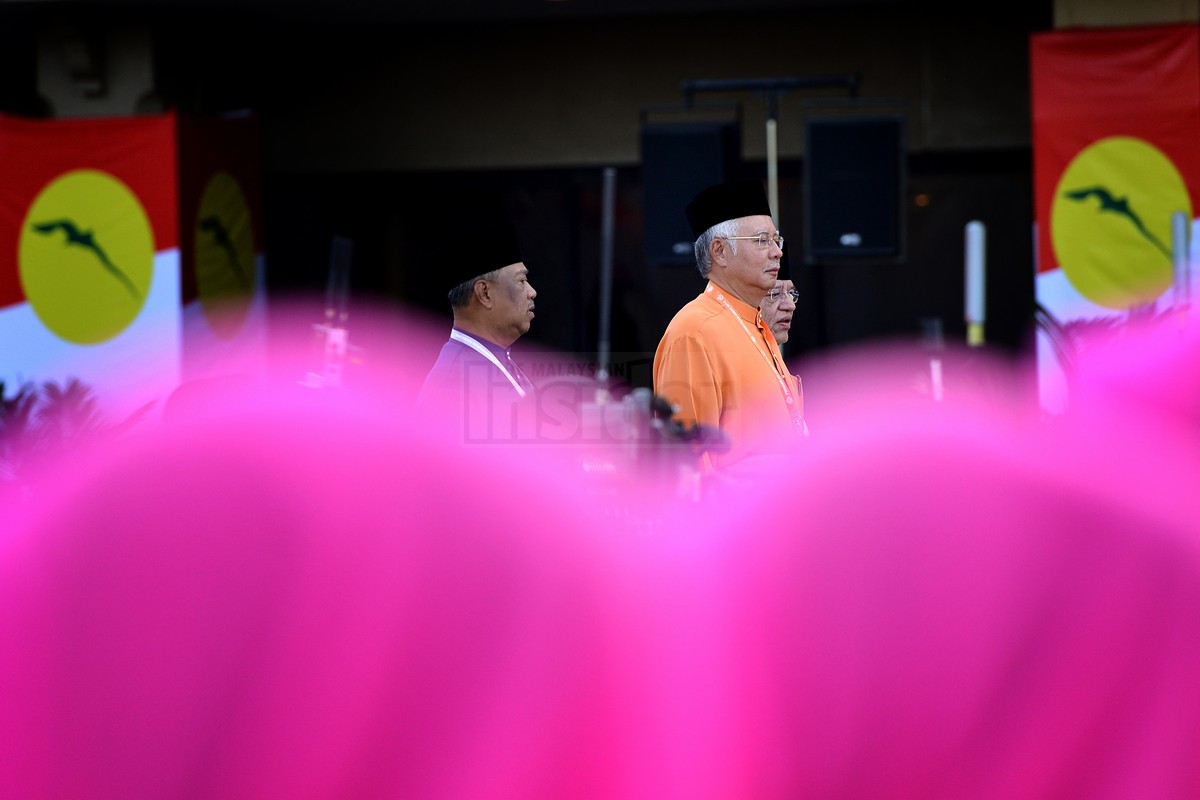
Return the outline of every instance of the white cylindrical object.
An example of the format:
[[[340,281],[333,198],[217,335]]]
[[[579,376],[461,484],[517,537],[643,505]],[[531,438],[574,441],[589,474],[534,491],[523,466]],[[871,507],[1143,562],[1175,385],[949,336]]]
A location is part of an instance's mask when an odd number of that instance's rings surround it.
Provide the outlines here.
[[[985,275],[986,227],[981,221],[975,220],[967,223],[965,237],[965,283],[964,318],[967,323],[985,323]]]
[[[930,365],[931,393],[932,399],[936,402],[941,402],[944,398],[944,390],[943,367],[942,362],[940,358],[930,358]]]
[[[1190,284],[1189,229],[1190,222],[1188,213],[1181,211],[1176,211],[1172,216],[1172,241],[1173,273],[1176,304],[1184,304],[1190,302]]]

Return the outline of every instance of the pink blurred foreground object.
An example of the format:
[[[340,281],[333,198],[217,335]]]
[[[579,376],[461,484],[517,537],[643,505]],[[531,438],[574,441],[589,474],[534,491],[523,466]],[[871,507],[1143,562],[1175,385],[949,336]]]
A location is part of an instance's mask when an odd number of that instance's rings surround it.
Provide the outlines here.
[[[206,383],[179,397],[165,420],[32,479],[28,498],[7,508],[0,540],[0,798],[703,798],[1164,798],[1200,797],[1200,534],[1194,488],[1200,485],[1200,348],[1193,337],[1148,330],[1079,369],[1069,414],[1047,423],[984,392],[959,392],[952,403],[916,403],[845,380],[854,402],[825,397],[826,421],[796,454],[716,485],[699,501],[657,495],[663,484],[630,477],[589,485],[579,448],[550,443],[465,446],[395,410],[401,376],[381,376],[375,392],[314,392],[237,380]]]
[[[664,736],[661,708],[646,701],[640,655],[665,634],[653,628],[654,609],[627,607],[640,593],[621,587],[641,566],[620,567],[617,535],[604,537],[565,479],[512,452],[459,451],[389,419],[387,407],[347,394],[253,389],[236,380],[223,398],[219,384],[205,388],[205,413],[188,412],[106,450],[82,455],[34,493],[0,543],[0,798],[324,798],[645,797],[670,795],[673,747],[688,739]]]
[[[743,756],[742,796],[838,798],[1200,798],[1200,413],[1197,339],[1166,330],[1130,333],[1127,347],[1081,366],[1069,414],[1052,424],[999,414],[982,399],[943,408],[901,409],[882,397],[873,411],[861,407],[800,459],[789,476],[797,491],[775,493],[753,534],[733,533],[718,548],[732,607],[728,651],[746,715],[731,735]]]

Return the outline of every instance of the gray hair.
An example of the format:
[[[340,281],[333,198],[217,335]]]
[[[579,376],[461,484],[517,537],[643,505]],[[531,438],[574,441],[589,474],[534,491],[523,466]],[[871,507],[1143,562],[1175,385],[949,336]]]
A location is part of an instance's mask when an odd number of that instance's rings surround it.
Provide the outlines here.
[[[473,293],[473,287],[480,280],[496,281],[500,270],[493,270],[476,277],[467,280],[451,289],[447,296],[451,308],[462,308],[467,306]]]
[[[701,235],[694,243],[694,252],[698,269],[702,277],[707,278],[712,268],[710,253],[711,244],[714,239],[725,238],[738,235],[738,228],[737,219],[725,221],[712,226]],[[736,241],[728,241],[731,251],[736,254]]]

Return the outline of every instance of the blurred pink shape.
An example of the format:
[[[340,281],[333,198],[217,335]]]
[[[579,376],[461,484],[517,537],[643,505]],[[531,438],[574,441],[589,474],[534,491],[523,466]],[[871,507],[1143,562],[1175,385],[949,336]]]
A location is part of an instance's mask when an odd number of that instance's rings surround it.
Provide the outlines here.
[[[1200,796],[1200,516],[1195,492],[1200,483],[1200,386],[1196,340],[1161,331],[1131,334],[1126,349],[1081,367],[1070,414],[1049,424],[1002,410],[991,398],[906,408],[881,397],[844,416],[825,439],[815,435],[781,483],[757,509],[758,525],[726,534],[717,561],[731,597],[726,651],[745,714],[729,735],[743,761],[742,796],[844,798],[1191,798]]]
[[[255,389],[237,381],[205,387],[204,414],[193,408],[104,452],[85,453],[39,486],[0,546],[0,797],[419,798],[664,796],[677,781],[671,749],[687,745],[662,714],[642,676],[643,655],[672,632],[652,608],[633,605],[643,591],[621,586],[644,569],[622,549],[637,544],[594,520],[571,476],[540,468],[536,452],[454,448],[391,416],[384,398],[300,389]]]
[[[551,797],[1192,798],[1200,796],[1200,544],[1195,499],[1200,392],[1195,338],[1148,333],[1079,370],[1070,414],[1048,423],[991,391],[1005,373],[934,402],[913,402],[907,392],[867,391],[891,354],[856,358],[822,403],[828,411],[800,452],[713,486],[699,503],[662,490],[671,483],[632,475],[594,479],[604,451],[560,442],[465,445],[435,421],[409,419],[405,407],[422,369],[380,371],[359,390],[338,392],[220,379],[181,394],[162,423],[58,465],[9,509],[0,545],[0,797],[409,798]]]

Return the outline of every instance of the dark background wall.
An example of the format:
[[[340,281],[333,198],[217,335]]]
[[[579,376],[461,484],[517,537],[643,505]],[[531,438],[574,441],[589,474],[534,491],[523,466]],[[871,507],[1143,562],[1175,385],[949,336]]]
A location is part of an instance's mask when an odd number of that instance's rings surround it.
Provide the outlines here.
[[[333,235],[354,239],[354,295],[449,319],[437,267],[442,259],[471,257],[457,246],[457,233],[482,218],[505,214],[519,223],[538,296],[539,315],[524,344],[586,355],[598,348],[603,168],[617,170],[611,349],[619,357],[645,362],[674,311],[704,285],[692,266],[647,263],[645,248],[647,210],[639,132],[659,109],[665,121],[686,121],[694,112],[679,110],[682,80],[854,74],[858,79],[859,104],[847,109],[843,89],[793,90],[778,103],[780,228],[788,238],[794,277],[802,295],[787,353],[791,359],[870,339],[919,336],[924,321],[939,320],[948,339],[963,339],[963,227],[974,218],[988,225],[988,341],[1002,352],[1019,353],[1030,343],[1033,297],[1031,168],[1028,85],[1028,35],[1053,26],[1050,1],[945,9],[936,4],[898,2],[649,4],[602,7],[563,2],[469,4],[471,16],[456,19],[392,8],[395,4],[278,4],[260,0],[236,6],[218,3],[2,3],[4,41],[3,110],[25,114],[134,113],[169,108],[204,113],[252,108],[263,120],[267,255],[270,289],[282,296],[324,287]],[[805,208],[805,169],[804,123],[811,115],[880,113],[901,114],[905,127],[901,206],[903,250],[897,258],[803,260]],[[48,80],[67,41],[91,46],[114,99],[121,83],[146,83],[134,107],[124,111],[102,97],[86,102]],[[727,177],[766,177],[765,101],[750,91],[706,94],[702,101],[733,108],[738,141]],[[144,47],[145,74],[117,68]]]

